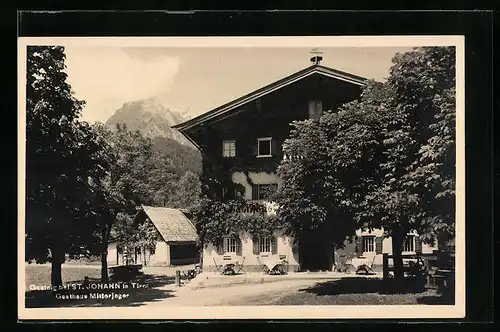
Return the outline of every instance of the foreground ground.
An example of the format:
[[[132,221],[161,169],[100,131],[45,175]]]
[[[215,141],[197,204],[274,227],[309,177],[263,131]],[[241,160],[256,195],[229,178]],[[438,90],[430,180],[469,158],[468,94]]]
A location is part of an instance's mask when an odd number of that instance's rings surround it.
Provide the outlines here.
[[[330,280],[324,278],[318,279],[310,278],[306,280],[292,279],[260,283],[234,285],[227,287],[214,287],[195,289],[188,287],[176,287],[174,284],[176,268],[145,268],[144,275],[134,280],[141,287],[109,291],[119,294],[126,294],[127,298],[110,300],[54,300],[54,296],[51,291],[28,291],[26,295],[26,307],[66,307],[109,306],[203,306],[228,305],[236,306],[253,305],[400,305],[423,304],[452,304],[452,301],[445,299],[434,290],[408,290],[397,293],[384,286],[382,281],[377,278],[365,278],[353,275],[348,275],[341,277],[334,277]],[[100,275],[100,268],[92,266],[63,266],[63,279],[65,283],[78,283],[88,276],[92,282],[98,282]],[[26,286],[28,290],[31,285],[50,285],[50,266],[44,265],[28,265],[26,271]],[[234,278],[229,275],[225,278]]]
[[[100,265],[94,264],[76,264],[63,264],[62,269],[62,277],[63,283],[70,283],[83,281],[85,277],[89,277],[90,280],[98,281],[101,277],[101,270]],[[50,285],[51,265],[49,264],[26,264],[25,283],[26,288],[29,289],[30,285]],[[181,270],[192,269],[195,265],[188,265],[184,266],[155,268],[156,267],[144,267],[144,273],[159,276],[175,276],[175,270]]]

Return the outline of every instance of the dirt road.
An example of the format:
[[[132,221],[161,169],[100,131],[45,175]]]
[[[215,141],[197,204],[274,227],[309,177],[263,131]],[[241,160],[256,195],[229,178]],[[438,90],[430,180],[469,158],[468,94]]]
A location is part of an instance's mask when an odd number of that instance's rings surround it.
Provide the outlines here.
[[[145,304],[147,306],[216,306],[239,305],[244,305],[248,303],[256,304],[256,303],[264,305],[279,299],[281,296],[292,293],[296,293],[300,289],[312,286],[318,282],[318,280],[288,280],[284,281],[279,281],[260,284],[236,285],[230,287],[210,288],[205,288],[194,290],[187,288],[175,288],[171,285],[165,286],[172,291],[172,296],[161,300]],[[263,298],[263,302],[258,300]]]

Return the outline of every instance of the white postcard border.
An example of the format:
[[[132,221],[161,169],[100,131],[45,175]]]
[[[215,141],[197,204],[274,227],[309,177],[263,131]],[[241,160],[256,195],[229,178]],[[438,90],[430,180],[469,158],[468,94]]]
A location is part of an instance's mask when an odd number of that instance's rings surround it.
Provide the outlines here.
[[[448,36],[437,35],[433,36],[340,36],[253,37],[22,37],[18,38],[18,206],[18,319],[23,320],[63,320],[160,319],[164,320],[181,319],[287,319],[384,318],[399,319],[422,318],[460,318],[465,317],[465,187],[465,37],[460,35]],[[198,48],[215,47],[298,47],[302,48],[321,47],[383,47],[452,46],[456,47],[456,180],[456,278],[455,305],[444,306],[436,305],[384,306],[259,306],[189,307],[160,306],[156,308],[126,307],[76,308],[25,308],[25,159],[26,89],[25,85],[26,73],[26,49],[27,45],[71,45],[105,47],[194,47]]]

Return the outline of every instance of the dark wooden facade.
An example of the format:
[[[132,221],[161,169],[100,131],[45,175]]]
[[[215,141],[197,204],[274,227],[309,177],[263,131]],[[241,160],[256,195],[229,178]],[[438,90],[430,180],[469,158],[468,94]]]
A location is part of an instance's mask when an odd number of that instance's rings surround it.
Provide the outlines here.
[[[279,164],[283,157],[281,146],[290,133],[290,122],[298,120],[303,120],[309,118],[309,101],[318,100],[322,102],[323,110],[335,110],[344,103],[352,100],[358,97],[361,91],[361,87],[318,74],[314,74],[234,109],[227,116],[210,120],[185,132],[199,145],[204,157],[204,169],[216,167],[220,174],[228,175],[235,171],[257,171],[274,172]],[[266,158],[257,158],[257,141],[258,137],[272,137],[272,157]],[[222,158],[222,144],[223,140],[236,140],[236,158]]]

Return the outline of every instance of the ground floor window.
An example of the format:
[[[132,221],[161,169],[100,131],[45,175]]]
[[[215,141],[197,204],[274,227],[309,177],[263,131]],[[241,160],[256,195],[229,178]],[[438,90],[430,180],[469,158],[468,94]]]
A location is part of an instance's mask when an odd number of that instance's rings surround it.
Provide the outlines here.
[[[363,236],[362,239],[362,244],[363,252],[375,252],[375,236]]]
[[[407,235],[405,238],[403,249],[404,252],[414,252],[415,250],[415,236],[413,235]]]
[[[223,252],[226,253],[238,253],[239,251],[239,241],[234,237],[225,237],[223,240]]]
[[[277,252],[277,241],[276,237],[257,237],[253,239],[254,249],[254,254],[257,255],[261,253],[269,253],[276,254]]]

